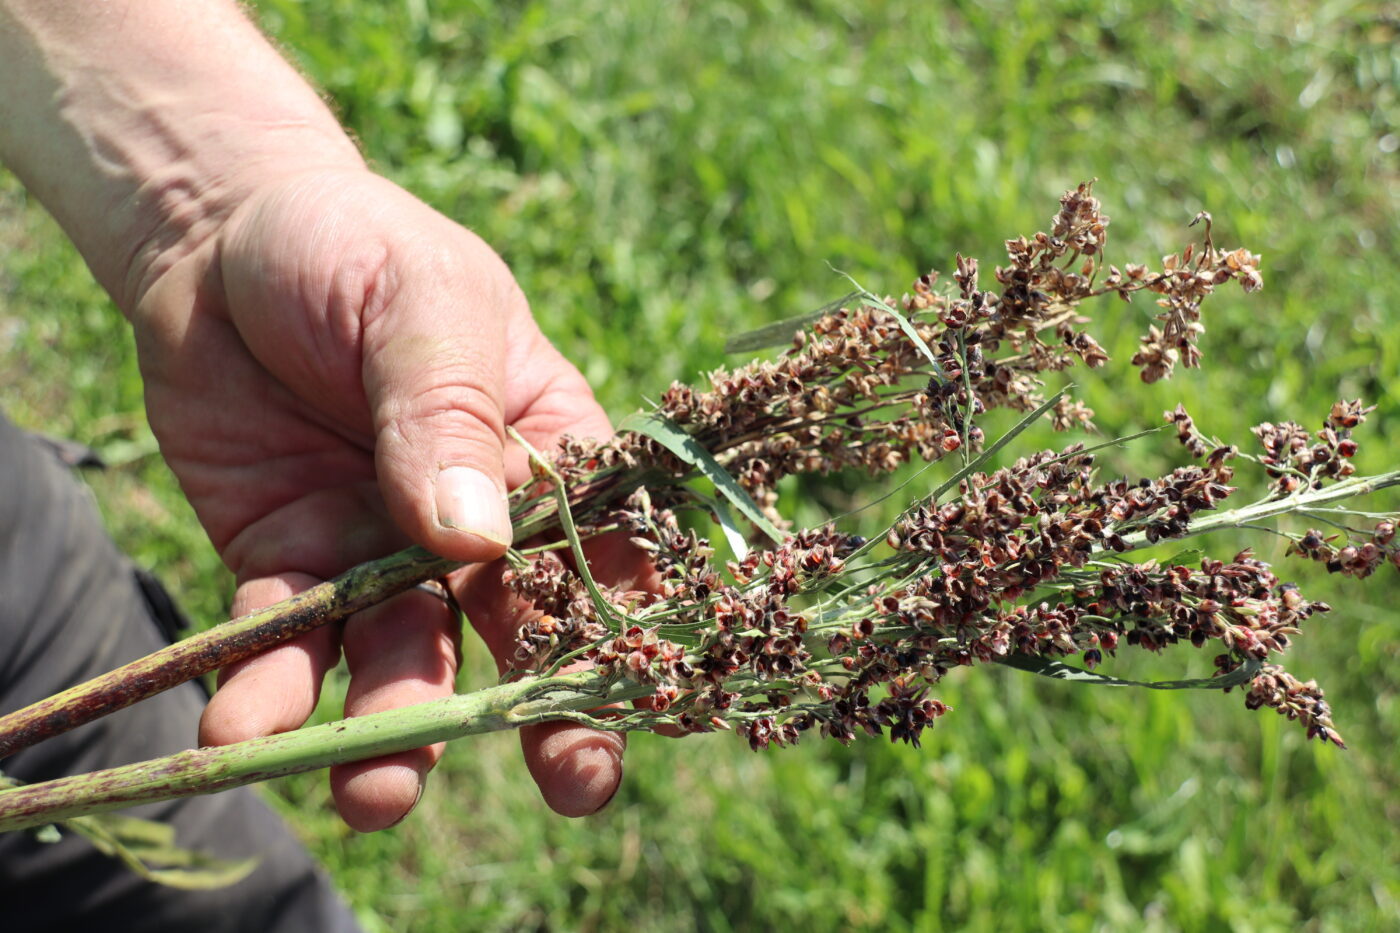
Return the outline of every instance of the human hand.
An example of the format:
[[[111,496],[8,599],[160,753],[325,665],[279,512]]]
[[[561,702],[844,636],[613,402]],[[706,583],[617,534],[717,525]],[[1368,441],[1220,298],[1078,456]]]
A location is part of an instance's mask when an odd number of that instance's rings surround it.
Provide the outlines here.
[[[612,429],[581,376],[542,336],[507,266],[485,243],[382,178],[355,166],[294,173],[261,183],[202,239],[141,288],[129,312],[136,329],[150,420],[164,455],[238,583],[233,614],[248,613],[412,541],[451,559],[480,563],[500,556],[511,535],[503,494],[528,475],[526,454],[501,438],[508,423],[542,451],[553,447],[561,433],[605,437]],[[226,669],[202,722],[201,743],[221,744],[297,728],[313,712],[323,676],[344,652],[352,676],[344,712],[352,717],[450,694],[458,667],[455,619],[440,599],[412,590],[349,620],[342,631],[332,625]],[[570,816],[594,812],[611,798],[621,777],[621,737],[562,723],[532,728],[521,735],[528,764],[550,806]],[[333,796],[347,824],[363,832],[393,825],[411,810],[443,748],[439,745],[332,769]],[[501,663],[508,659],[522,607],[495,582],[498,570],[474,566],[454,575],[469,617]],[[594,555],[596,575],[627,587],[643,582],[647,567],[626,544],[604,541]]]
[[[526,456],[501,440],[507,423],[544,451],[566,430],[581,437],[611,432],[581,376],[543,339],[506,265],[482,241],[370,171],[321,99],[261,36],[233,0],[145,0],[141,4],[0,1],[0,155],[70,234],[92,271],[135,325],[151,422],[165,456],[238,583],[234,613],[247,613],[412,541],[450,559],[484,562],[500,556],[510,535],[503,493],[526,474]],[[217,744],[298,727],[312,711],[323,676],[344,649],[352,675],[345,711],[353,716],[440,696],[454,686],[457,634],[446,606],[423,591],[413,590],[350,620],[228,669],[204,717],[201,740]],[[571,815],[595,811],[616,790],[621,746],[613,737],[560,725],[524,734],[527,761],[552,807]],[[442,748],[435,747],[332,770],[335,799],[350,826],[366,831],[390,825],[410,810]],[[520,607],[479,567],[456,576],[465,607],[499,660],[508,652]],[[600,541],[596,576],[631,586],[647,571],[624,546]]]

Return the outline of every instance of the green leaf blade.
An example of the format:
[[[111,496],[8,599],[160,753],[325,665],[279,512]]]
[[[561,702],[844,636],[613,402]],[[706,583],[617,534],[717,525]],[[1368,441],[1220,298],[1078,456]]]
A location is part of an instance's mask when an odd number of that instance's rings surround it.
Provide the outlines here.
[[[1160,690],[1225,689],[1244,685],[1253,679],[1262,667],[1262,662],[1251,658],[1234,671],[1217,677],[1164,681],[1133,681],[1100,674],[1050,658],[1020,654],[1012,654],[996,660],[1005,666],[1052,679],[1090,685],[1146,688]]]
[[[765,517],[759,507],[731,474],[691,435],[672,421],[657,413],[637,412],[625,418],[619,426],[619,431],[630,431],[648,436],[696,469],[712,482],[718,491],[751,523],[775,543],[779,543],[787,537]]]
[[[862,292],[853,291],[811,312],[777,321],[732,337],[725,344],[725,353],[738,353],[753,352],[786,345],[792,341],[795,333],[840,308],[854,299],[862,297]]]

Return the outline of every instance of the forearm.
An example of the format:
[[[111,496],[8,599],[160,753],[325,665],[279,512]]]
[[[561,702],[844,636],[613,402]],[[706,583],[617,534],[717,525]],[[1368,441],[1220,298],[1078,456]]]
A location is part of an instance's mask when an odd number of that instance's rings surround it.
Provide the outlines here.
[[[65,0],[0,0],[0,157],[57,218],[108,292],[128,314],[136,299],[161,272],[202,242],[257,184],[271,177],[338,165],[362,165],[358,152],[318,96],[263,38],[235,4],[221,0],[127,0],[72,2]]]

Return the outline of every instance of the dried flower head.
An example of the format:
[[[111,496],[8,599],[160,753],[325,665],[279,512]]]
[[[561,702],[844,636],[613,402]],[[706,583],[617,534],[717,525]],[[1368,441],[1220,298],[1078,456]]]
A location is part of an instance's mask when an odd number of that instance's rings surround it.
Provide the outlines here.
[[[1180,404],[1163,415],[1195,462],[1157,477],[1101,479],[1084,444],[1034,453],[998,470],[979,470],[972,461],[986,442],[978,420],[993,408],[1046,415],[1056,429],[1090,428],[1093,411],[1063,393],[1045,400],[1046,376],[1079,365],[1096,368],[1109,360],[1081,308],[1091,298],[1153,292],[1160,310],[1132,362],[1149,383],[1200,363],[1201,303],[1232,278],[1249,292],[1262,286],[1256,254],[1214,247],[1210,215],[1202,214],[1203,240],[1163,258],[1159,268],[1103,266],[1108,222],[1088,182],[1062,197],[1049,231],[1006,241],[1008,264],[995,269],[996,290],[981,290],[979,262],[957,255],[951,290],[939,291],[937,271],[921,276],[898,302],[865,292],[801,330],[781,357],[709,374],[707,388],[672,385],[654,415],[711,455],[777,526],[777,483],[787,475],[850,470],[877,476],[914,459],[962,458],[954,479],[905,511],[878,542],[826,527],[797,531],[720,567],[708,545],[677,516],[701,503],[685,485],[698,463],[656,431],[627,432],[602,445],[568,444],[557,463],[570,488],[582,487],[585,528],[624,528],[657,565],[660,594],[593,593],[559,560],[516,571],[509,584],[543,612],[519,630],[517,662],[539,672],[567,657],[586,657],[605,680],[621,679],[651,690],[649,710],[629,714],[636,728],[665,724],[693,732],[731,727],[756,749],[794,743],[809,730],[845,742],[862,733],[918,744],[923,731],[948,711],[929,691],[953,668],[998,661],[1040,670],[1074,656],[1091,670],[1126,646],[1158,652],[1175,645],[1216,646],[1214,686],[1247,688],[1247,706],[1269,706],[1305,724],[1311,736],[1342,744],[1318,687],[1294,679],[1275,662],[1307,620],[1329,608],[1304,596],[1250,552],[1187,563],[1128,562],[1119,554],[1259,515],[1259,502],[1228,514],[1217,511],[1234,493],[1236,447],[1207,438]],[[1352,475],[1353,434],[1371,408],[1339,401],[1315,435],[1290,422],[1255,427],[1273,496],[1312,494]],[[1362,577],[1386,561],[1400,565],[1389,519],[1364,542],[1309,531],[1293,539],[1292,551]],[[601,491],[641,471],[647,484],[608,509]]]

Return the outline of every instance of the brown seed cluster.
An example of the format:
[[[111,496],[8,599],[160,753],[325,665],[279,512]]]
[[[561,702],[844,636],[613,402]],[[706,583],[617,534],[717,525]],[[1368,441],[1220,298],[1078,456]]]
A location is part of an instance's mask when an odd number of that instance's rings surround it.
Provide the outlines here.
[[[1075,445],[1062,452],[1044,451],[991,474],[971,474],[952,501],[911,509],[888,535],[898,570],[848,600],[848,625],[813,629],[811,616],[793,602],[844,576],[849,556],[866,542],[825,528],[800,532],[776,547],[728,565],[728,583],[714,570],[711,552],[692,532],[682,531],[672,510],[656,508],[646,493],[635,493],[619,516],[640,545],[652,554],[665,582],[658,602],[635,601],[620,612],[665,606],[665,625],[628,624],[598,638],[583,652],[603,674],[654,686],[650,707],[689,732],[733,725],[755,748],[793,743],[810,729],[845,742],[858,734],[885,734],[917,745],[923,730],[947,710],[926,691],[954,667],[997,661],[1013,654],[1053,658],[1079,654],[1091,669],[1123,645],[1157,651],[1181,642],[1222,644],[1216,668],[1226,674],[1249,659],[1265,660],[1285,650],[1301,622],[1328,607],[1309,602],[1246,551],[1227,563],[1206,558],[1199,566],[1115,565],[1085,578],[1082,569],[1098,555],[1127,546],[1121,534],[1140,531],[1146,539],[1185,532],[1191,515],[1230,494],[1225,463],[1181,468],[1156,481],[1094,483],[1093,457]],[[557,561],[548,570],[512,581],[519,591],[579,616],[596,637],[603,625],[578,585],[562,585]],[[554,636],[555,655],[580,641],[562,635],[581,631],[549,614],[521,628],[519,660],[542,664],[549,658],[532,649]],[[1058,586],[1061,600],[1017,603],[1047,586]],[[1315,735],[1337,741],[1329,719]],[[1295,710],[1302,701],[1297,690],[1285,694]],[[1317,710],[1309,706],[1308,724],[1323,723]]]
[[[927,691],[953,668],[1021,656],[1059,658],[1078,654],[1090,669],[1123,646],[1159,651],[1180,643],[1221,645],[1215,664],[1222,675],[1248,662],[1272,662],[1308,618],[1329,608],[1305,598],[1246,550],[1227,563],[1205,557],[1198,566],[1105,563],[1105,555],[1131,546],[1125,535],[1138,534],[1145,542],[1187,531],[1192,514],[1212,508],[1232,491],[1224,455],[1155,480],[1095,482],[1092,456],[1075,444],[1062,452],[1044,451],[990,474],[971,473],[952,500],[913,507],[891,530],[887,543],[895,552],[871,585],[846,586],[836,615],[809,596],[844,584],[852,555],[865,549],[865,541],[824,527],[792,535],[776,548],[752,552],[720,574],[708,547],[645,491],[634,493],[616,518],[653,557],[663,580],[661,595],[609,593],[610,611],[601,615],[563,562],[548,560],[510,578],[511,586],[546,611],[519,630],[517,660],[538,670],[571,650],[588,659],[608,678],[623,678],[652,687],[650,714],[692,732],[734,727],[754,748],[795,743],[808,730],[845,742],[862,733],[918,744],[923,730],[948,710]],[[1313,736],[1341,744],[1319,690],[1269,665],[1249,685],[1249,706],[1268,705],[1302,722]],[[1395,529],[1378,529],[1388,546]]]
[[[1207,441],[1197,430],[1193,420],[1182,404],[1178,404],[1175,409],[1162,413],[1166,422],[1173,425],[1176,431],[1178,442],[1182,444],[1193,457],[1202,458],[1210,452],[1210,446]]]
[[[1229,650],[1215,659],[1220,673],[1232,672],[1244,658],[1264,659],[1288,649],[1289,638],[1309,616],[1330,610],[1326,603],[1306,601],[1293,585],[1281,583],[1268,566],[1245,550],[1228,563],[1209,558],[1203,559],[1198,571],[1183,565],[1158,568],[1152,563],[1103,572],[1098,598],[1088,606],[1095,614],[1118,618],[1125,627],[1123,634],[1128,644],[1156,651],[1187,639],[1197,649],[1216,639]]]
[[[1036,326],[1049,315],[1095,294],[1092,281],[1106,240],[1109,218],[1101,213],[1099,200],[1092,197],[1092,182],[1087,182],[1061,197],[1061,209],[1052,220],[1052,231],[1005,241],[1010,265],[996,268],[996,278],[1003,288],[1000,296],[1001,318],[991,338],[1002,339]]]
[[[1325,700],[1323,692],[1314,681],[1302,682],[1277,665],[1268,665],[1252,680],[1246,698],[1246,704],[1249,709],[1272,708],[1292,721],[1298,721],[1306,728],[1308,737],[1322,740],[1344,748],[1345,744],[1332,722],[1330,706]]]
[[[890,544],[929,569],[909,585],[870,594],[869,612],[828,640],[827,649],[849,675],[832,702],[798,716],[800,730],[819,722],[822,734],[844,739],[898,721],[898,738],[916,742],[920,730],[937,716],[882,719],[874,714],[891,712],[868,696],[876,685],[899,684],[907,697],[914,683],[934,684],[952,668],[1006,658],[1010,653],[1053,658],[1080,653],[1091,668],[1123,644],[1155,651],[1187,639],[1197,648],[1215,639],[1228,649],[1216,661],[1223,674],[1249,659],[1284,651],[1299,622],[1328,607],[1307,601],[1246,552],[1229,564],[1206,558],[1198,570],[1184,566],[1135,565],[1103,571],[1096,580],[1073,586],[1067,600],[1007,606],[1010,602],[1060,578],[1064,569],[1080,567],[1106,543],[1105,523],[1131,500],[1118,483],[1100,488],[1089,483],[1089,457],[1072,453],[1068,458],[1041,454],[991,476],[974,476],[957,502],[915,510],[892,531]],[[1205,480],[1192,475],[1157,484],[1161,490],[1189,487]],[[1155,508],[1162,514],[1193,498],[1190,492],[1181,499],[1162,498]]]
[[[1220,456],[1207,462],[1205,466],[1178,467],[1166,476],[1155,480],[1144,478],[1133,485],[1121,480],[1105,485],[1102,494],[1107,502],[1108,515],[1116,524],[1106,543],[1114,550],[1121,549],[1121,536],[1131,530],[1141,530],[1149,544],[1161,539],[1178,537],[1186,532],[1192,514],[1213,508],[1236,489],[1227,483],[1233,478],[1233,469],[1224,463],[1226,453],[1222,452]]]
[[[1351,431],[1364,422],[1366,416],[1376,406],[1364,406],[1360,399],[1335,403],[1322,428],[1313,434],[1294,422],[1264,423],[1252,429],[1265,451],[1260,461],[1266,465],[1276,494],[1282,496],[1307,488],[1318,488],[1329,480],[1334,481],[1351,475],[1356,471],[1351,461],[1358,449]]]
[[[688,731],[708,730],[712,713],[726,711],[741,695],[729,689],[735,679],[758,685],[782,680],[815,688],[821,680],[809,667],[812,656],[805,643],[808,619],[788,603],[789,598],[843,572],[845,558],[865,541],[829,528],[802,530],[771,551],[754,551],[728,569],[739,586],[723,582],[712,561],[712,551],[690,531],[681,531],[673,510],[657,508],[645,490],[631,496],[617,517],[633,534],[633,543],[650,553],[662,581],[659,595],[607,592],[615,611],[601,617],[581,581],[557,559],[538,560],[528,573],[510,573],[506,582],[519,594],[532,600],[544,613],[520,626],[515,659],[524,669],[541,670],[563,654],[578,651],[603,674],[656,686],[651,708],[658,712],[670,709],[685,690],[687,694],[678,724]],[[616,621],[650,607],[662,607],[668,616],[666,625],[621,624]],[[666,632],[697,634],[673,640]]]
[[[1354,534],[1348,531],[1345,536],[1341,533],[1326,536],[1316,529],[1310,529],[1292,541],[1288,553],[1301,555],[1309,559],[1325,564],[1329,572],[1360,578],[1369,576],[1384,563],[1389,562],[1400,571],[1400,546],[1395,545],[1396,527],[1392,520],[1381,520],[1369,535]]]
[[[774,518],[775,486],[785,475],[853,470],[878,476],[914,459],[932,461],[954,452],[980,449],[984,436],[976,421],[984,412],[999,408],[1028,412],[1043,402],[1043,376],[1079,365],[1099,367],[1109,359],[1099,342],[1084,329],[1083,302],[1113,293],[1127,300],[1140,289],[1160,293],[1163,311],[1135,361],[1149,382],[1167,375],[1178,358],[1196,366],[1201,302],[1219,284],[1235,277],[1248,289],[1258,288],[1257,257],[1242,250],[1224,252],[1213,247],[1208,219],[1203,242],[1165,258],[1160,272],[1132,264],[1099,280],[1109,222],[1088,182],[1065,194],[1047,232],[1006,241],[1008,265],[996,267],[996,290],[980,289],[978,261],[958,255],[952,290],[939,291],[937,271],[921,276],[898,302],[869,295],[816,321],[781,358],[710,373],[708,390],[675,383],[662,397],[657,413],[697,438]],[[556,463],[568,486],[596,479],[599,471],[652,470],[683,477],[691,468],[649,436],[625,432],[603,445],[569,442]],[[1050,414],[1054,428],[1092,427],[1093,412],[1077,400],[1062,396]],[[916,332],[923,347],[909,337],[905,325]]]
[[[530,562],[528,568],[506,570],[502,580],[514,593],[533,606],[540,613],[518,629],[514,660],[521,669],[540,669],[549,665],[555,658],[590,646],[608,634],[608,629],[598,615],[581,579],[552,554],[545,554]]]
[[[1281,584],[1268,568],[1245,551],[1229,564],[1206,558],[1197,569],[1182,565],[1162,567],[1153,562],[1103,571],[1096,583],[1076,589],[1070,602],[1017,606],[998,612],[983,611],[954,624],[948,614],[937,612],[926,587],[886,597],[880,602],[885,614],[878,627],[867,620],[853,635],[837,635],[831,650],[841,654],[857,643],[858,684],[878,683],[886,679],[908,686],[911,675],[934,683],[952,667],[996,660],[1012,653],[1057,658],[1081,652],[1090,669],[1122,644],[1156,651],[1185,640],[1200,648],[1213,639],[1228,649],[1215,659],[1219,674],[1231,673],[1248,658],[1264,659],[1285,650],[1298,625],[1315,613],[1328,611],[1326,604],[1307,602],[1292,585]],[[860,723],[850,717],[870,707],[858,689],[856,699],[836,704],[823,722],[828,734],[849,737]],[[1314,705],[1310,721],[1326,727],[1313,735],[1341,744],[1336,730]],[[1312,683],[1307,694],[1320,704],[1323,695]],[[898,631],[897,638],[879,638],[880,631]],[[1279,676],[1281,669],[1272,664],[1263,669]],[[918,669],[909,671],[910,660],[918,658]],[[1288,696],[1300,703],[1296,690]]]
[[[1131,297],[1126,287],[1131,284],[1162,295],[1156,302],[1163,309],[1156,317],[1158,324],[1151,326],[1132,362],[1137,367],[1144,382],[1150,383],[1169,376],[1178,362],[1190,369],[1200,366],[1201,355],[1197,342],[1204,329],[1200,319],[1200,304],[1218,286],[1233,279],[1239,282],[1244,291],[1253,292],[1262,287],[1263,281],[1258,268],[1260,257],[1242,248],[1229,251],[1215,249],[1212,241],[1210,216],[1202,212],[1196,222],[1204,220],[1206,232],[1201,250],[1189,245],[1181,253],[1164,256],[1161,273],[1149,274],[1141,266],[1128,266],[1125,274],[1112,268],[1108,281],[1126,299]]]
[[[898,550],[925,555],[936,561],[949,612],[970,616],[986,608],[993,593],[1013,600],[1056,573],[1061,565],[1080,567],[1105,537],[1106,498],[1091,486],[1093,456],[1081,453],[1082,445],[1074,445],[1061,455],[1047,450],[992,474],[974,474],[963,484],[959,498],[941,506],[925,505],[910,511],[890,532],[887,543]]]

